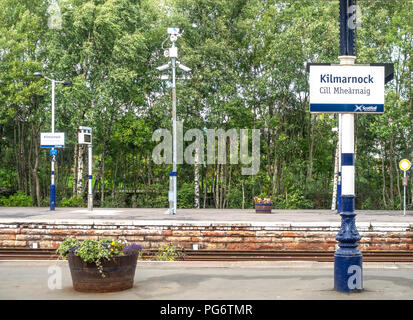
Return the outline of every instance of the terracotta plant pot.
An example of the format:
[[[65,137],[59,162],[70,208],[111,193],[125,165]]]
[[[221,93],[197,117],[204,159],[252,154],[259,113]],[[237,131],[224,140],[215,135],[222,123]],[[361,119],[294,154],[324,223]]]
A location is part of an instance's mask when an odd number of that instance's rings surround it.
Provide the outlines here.
[[[112,292],[125,290],[133,287],[138,254],[134,254],[116,257],[109,260],[102,259],[103,274],[106,276],[103,278],[95,263],[86,263],[79,257],[73,254],[69,254],[67,257],[72,278],[73,286],[76,291],[85,292],[93,292],[97,293],[106,292]]]
[[[272,214],[272,204],[260,204],[256,203],[255,206],[256,213]]]

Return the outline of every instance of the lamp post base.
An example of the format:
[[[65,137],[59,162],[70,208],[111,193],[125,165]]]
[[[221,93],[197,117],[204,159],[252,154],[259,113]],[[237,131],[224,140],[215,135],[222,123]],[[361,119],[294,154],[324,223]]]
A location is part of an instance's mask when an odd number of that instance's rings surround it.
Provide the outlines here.
[[[339,247],[334,256],[334,289],[341,292],[352,292],[362,290],[363,286],[362,279],[363,279],[362,268],[362,255],[360,251],[357,247],[358,246],[357,242],[361,239],[356,227],[355,220],[356,213],[354,211],[354,195],[342,195],[341,200],[342,200],[341,227],[335,239],[339,242]]]
[[[55,210],[55,186],[53,183],[50,187],[50,210],[53,211]]]
[[[93,211],[93,196],[92,194],[88,194],[88,211]]]
[[[352,249],[348,250],[340,248],[334,255],[334,288],[336,291],[348,293],[353,292],[359,292],[363,290],[362,258],[361,252],[357,249]]]

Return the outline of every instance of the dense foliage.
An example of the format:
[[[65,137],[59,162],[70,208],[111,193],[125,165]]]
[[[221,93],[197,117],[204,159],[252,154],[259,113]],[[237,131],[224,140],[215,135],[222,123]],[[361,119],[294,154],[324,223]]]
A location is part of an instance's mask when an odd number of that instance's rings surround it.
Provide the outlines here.
[[[57,155],[56,172],[57,206],[85,206],[87,190],[87,149],[77,144],[77,128],[82,125],[93,127],[93,187],[95,206],[110,207],[167,207],[170,165],[157,165],[152,160],[152,151],[158,142],[152,141],[152,133],[159,128],[171,129],[171,86],[160,78],[156,67],[169,61],[162,53],[170,46],[165,29],[172,26],[183,28],[184,32],[177,42],[180,62],[192,69],[191,80],[179,80],[177,84],[177,117],[184,122],[184,129],[260,129],[260,172],[250,176],[240,174],[243,164],[220,164],[192,165],[185,163],[178,166],[178,207],[252,208],[254,196],[271,197],[275,208],[331,208],[337,140],[338,117],[333,114],[309,114],[307,62],[339,62],[339,1],[220,0],[0,0],[0,205],[28,205],[49,206],[50,162],[49,150],[40,148],[40,132],[51,132],[51,86],[49,81],[32,77],[35,71],[56,79],[73,81],[73,87],[56,86],[56,132],[66,132],[66,145]],[[380,1],[360,0],[362,27],[357,30],[357,63],[394,62],[395,78],[386,85],[385,113],[381,115],[356,115],[356,207],[365,209],[400,208],[403,193],[398,162],[404,158],[413,160],[413,101],[412,97],[413,5],[411,1]],[[413,189],[409,183],[407,195],[409,207],[413,206]]]

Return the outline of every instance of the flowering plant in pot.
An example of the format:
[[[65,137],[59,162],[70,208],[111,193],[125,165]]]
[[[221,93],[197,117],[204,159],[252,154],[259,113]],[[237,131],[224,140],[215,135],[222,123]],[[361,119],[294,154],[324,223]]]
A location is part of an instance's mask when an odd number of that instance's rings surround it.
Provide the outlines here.
[[[256,196],[253,198],[255,207],[256,213],[271,213],[272,209],[273,202],[271,198],[270,197],[264,198],[266,197],[260,197]]]
[[[139,245],[120,240],[108,239],[96,240],[88,239],[81,241],[74,238],[66,238],[57,250],[59,257],[68,260],[74,289],[83,292],[108,292],[124,290],[133,287],[133,283],[138,256],[143,247]]]

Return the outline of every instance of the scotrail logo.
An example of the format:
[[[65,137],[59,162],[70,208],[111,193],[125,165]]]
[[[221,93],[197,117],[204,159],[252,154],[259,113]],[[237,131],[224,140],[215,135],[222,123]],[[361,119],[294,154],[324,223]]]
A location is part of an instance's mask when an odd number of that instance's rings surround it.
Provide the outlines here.
[[[377,106],[369,106],[359,105],[355,105],[355,109],[354,112],[376,112],[377,110]]]

